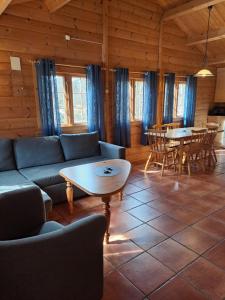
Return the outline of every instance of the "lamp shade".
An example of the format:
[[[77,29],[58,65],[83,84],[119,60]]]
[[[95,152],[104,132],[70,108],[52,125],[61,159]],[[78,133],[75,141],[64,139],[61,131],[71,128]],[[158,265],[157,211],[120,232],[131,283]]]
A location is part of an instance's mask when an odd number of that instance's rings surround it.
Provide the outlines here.
[[[196,77],[211,77],[215,75],[208,69],[202,69],[200,70],[195,74],[193,75]]]

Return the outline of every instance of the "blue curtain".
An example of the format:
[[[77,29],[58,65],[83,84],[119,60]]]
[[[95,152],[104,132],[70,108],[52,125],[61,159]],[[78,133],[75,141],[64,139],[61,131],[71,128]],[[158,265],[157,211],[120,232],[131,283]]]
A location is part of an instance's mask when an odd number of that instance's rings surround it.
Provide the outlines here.
[[[145,134],[144,133],[151,127],[156,123],[156,119],[157,99],[157,89],[158,79],[157,72],[146,72],[144,75],[144,85],[143,98],[144,96],[143,102],[142,123],[142,130],[141,143],[144,145],[148,144],[147,143],[147,138]]]
[[[116,69],[115,80],[115,127],[114,140],[115,144],[120,145],[126,147],[130,147],[130,118],[129,95],[129,74],[128,69],[122,68],[118,68]]]
[[[197,82],[197,78],[192,75],[187,77],[187,81],[185,94],[184,107],[184,127],[193,127],[194,125],[195,114],[196,104],[196,100]]]
[[[102,88],[101,67],[98,65],[89,65],[87,68],[87,112],[88,126],[88,130],[89,132],[98,131],[101,140],[105,140],[104,114],[104,108],[103,93]]]
[[[54,61],[47,59],[41,59],[36,62],[36,67],[38,90],[40,107],[40,111],[42,127],[42,133],[44,136],[57,135],[61,134],[60,118],[59,109],[57,89],[55,64]]]
[[[173,121],[173,112],[174,94],[175,75],[174,73],[170,73],[166,75],[165,80],[165,87],[164,106],[164,111],[163,122],[166,123],[172,123]]]

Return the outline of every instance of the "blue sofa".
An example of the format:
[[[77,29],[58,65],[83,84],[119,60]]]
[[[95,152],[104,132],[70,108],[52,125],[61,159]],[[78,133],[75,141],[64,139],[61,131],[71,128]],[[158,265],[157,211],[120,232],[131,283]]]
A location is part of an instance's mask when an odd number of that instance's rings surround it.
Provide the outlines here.
[[[62,168],[111,159],[120,158],[125,159],[125,148],[115,145],[99,141],[97,132],[92,133],[76,134],[62,134],[61,136],[35,137],[21,138],[13,140],[7,139],[0,139],[0,194],[8,191],[30,186],[38,186],[41,190],[47,213],[51,210],[51,203],[57,203],[66,201],[66,185],[64,179],[58,174]],[[76,199],[86,194],[74,186],[74,193]]]

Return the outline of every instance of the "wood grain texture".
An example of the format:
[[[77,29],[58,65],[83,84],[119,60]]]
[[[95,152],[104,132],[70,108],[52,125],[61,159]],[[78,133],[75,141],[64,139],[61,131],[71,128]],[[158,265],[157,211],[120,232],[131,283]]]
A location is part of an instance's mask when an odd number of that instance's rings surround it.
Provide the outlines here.
[[[72,0],[44,0],[44,2],[48,8],[51,14],[52,13],[56,11],[64,6]]]
[[[163,15],[163,20],[166,21],[179,17],[183,16],[187,14],[201,10],[210,6],[218,4],[224,2],[224,0],[193,0],[186,3],[171,9],[165,12],[164,17]]]
[[[130,78],[135,77],[141,78],[143,75],[131,72],[155,71],[159,69],[158,60],[159,62],[160,20],[169,2],[169,8],[186,1],[170,1],[164,0],[164,5],[158,5],[162,1],[146,0],[115,0],[107,1],[107,8],[102,5],[106,3],[99,0],[73,0],[52,14],[42,0],[27,1],[20,4],[10,5],[0,17],[0,136],[8,136],[12,137],[36,135],[40,133],[38,120],[39,112],[36,106],[35,94],[35,81],[31,61],[41,57],[53,58],[57,63],[84,66],[90,64],[100,64],[109,69],[117,67],[128,67],[130,72]],[[174,72],[178,74],[191,74],[197,71],[202,62],[202,53],[194,46],[186,46],[188,34],[181,30],[177,23],[170,21],[163,28],[161,35],[161,59],[160,68],[165,72]],[[204,82],[200,82],[198,89],[196,117],[197,123],[201,119],[205,120],[207,116],[207,110],[214,96],[215,79],[208,79]],[[104,77],[105,88],[108,92],[106,99],[106,107],[107,139],[113,142],[114,122],[114,72],[108,72]],[[145,159],[148,154],[148,149],[140,144],[141,122],[131,122],[131,139],[132,147],[127,152],[129,160],[136,161]],[[22,72],[12,71],[10,67],[10,56],[18,56],[21,60]],[[67,42],[64,38],[65,33],[77,38],[103,43],[103,46],[82,41],[74,40]],[[86,126],[78,127],[71,126],[63,129],[67,133],[86,131]],[[81,70],[59,66],[57,70],[61,73],[72,74]],[[204,32],[206,18],[205,13],[198,27]],[[183,16],[182,20],[188,28],[194,25],[186,20],[187,16]],[[161,120],[162,108],[158,113],[158,120]],[[223,17],[221,16],[217,23],[221,26]],[[213,28],[216,29],[216,23],[212,22]],[[192,32],[198,33],[196,27]],[[196,15],[191,14],[195,20]]]
[[[11,2],[13,0],[1,0],[0,5],[0,15],[4,12]]]

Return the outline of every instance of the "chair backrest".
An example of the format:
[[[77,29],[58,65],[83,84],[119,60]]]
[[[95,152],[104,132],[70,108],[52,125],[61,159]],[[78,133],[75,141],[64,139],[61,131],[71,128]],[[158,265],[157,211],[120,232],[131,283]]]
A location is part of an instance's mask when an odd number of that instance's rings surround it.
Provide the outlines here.
[[[167,128],[165,124],[156,124],[152,126],[152,129],[159,130],[166,130]]]
[[[206,126],[208,130],[218,130],[218,129],[220,125],[219,123],[211,122],[207,123],[206,122]]]
[[[199,143],[203,143],[203,142],[205,138],[206,132],[207,134],[207,129],[202,129],[196,130],[192,129],[191,143],[192,142]]]
[[[167,143],[166,135],[167,131],[165,130],[150,129],[148,132],[149,144],[151,148],[151,150],[158,153],[167,151],[166,143]]]
[[[204,138],[203,141],[204,144],[211,145],[213,147],[217,133],[217,129],[216,131],[214,130],[210,131],[212,130],[208,130],[208,132],[206,133]]]
[[[0,194],[0,240],[9,240],[18,239],[29,236],[40,226],[45,222],[44,211],[44,206],[42,198],[40,189],[36,186],[33,186],[10,191]]]
[[[178,123],[167,123],[169,124],[164,124],[165,127],[170,130],[173,129],[181,127],[180,126],[180,124]]]

